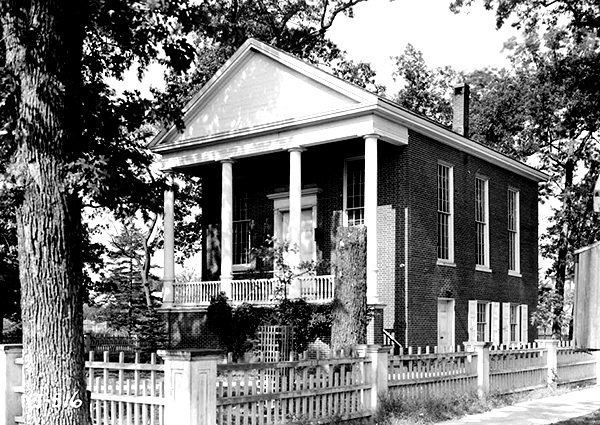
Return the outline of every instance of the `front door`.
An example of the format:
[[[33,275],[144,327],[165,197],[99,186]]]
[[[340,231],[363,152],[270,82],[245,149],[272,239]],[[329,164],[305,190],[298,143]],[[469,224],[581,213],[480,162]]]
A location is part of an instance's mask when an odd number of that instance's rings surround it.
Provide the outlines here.
[[[438,298],[438,350],[441,352],[446,352],[453,351],[454,347],[454,299]]]
[[[316,255],[314,237],[313,212],[312,208],[307,209],[302,209],[301,214],[301,225],[300,254],[300,261],[309,261],[316,260]],[[284,233],[284,240],[289,241],[289,211],[285,211],[281,213],[282,221],[282,229]]]

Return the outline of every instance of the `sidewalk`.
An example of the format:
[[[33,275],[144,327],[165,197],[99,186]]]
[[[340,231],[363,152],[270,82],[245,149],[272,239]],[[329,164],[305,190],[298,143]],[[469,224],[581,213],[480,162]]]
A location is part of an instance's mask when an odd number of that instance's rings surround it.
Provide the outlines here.
[[[490,411],[485,413],[467,416],[462,418],[438,423],[438,425],[459,425],[474,424],[497,425],[534,425],[549,424],[585,415],[600,409],[600,386],[596,385],[582,390],[575,391],[561,395],[523,402]]]

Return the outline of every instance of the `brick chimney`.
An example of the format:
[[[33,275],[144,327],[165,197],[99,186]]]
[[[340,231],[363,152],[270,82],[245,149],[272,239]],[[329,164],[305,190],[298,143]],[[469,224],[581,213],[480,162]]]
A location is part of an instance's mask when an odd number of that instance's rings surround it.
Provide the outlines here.
[[[464,83],[460,83],[454,87],[453,100],[453,119],[452,130],[466,137],[469,137],[469,105],[470,89],[468,84]]]

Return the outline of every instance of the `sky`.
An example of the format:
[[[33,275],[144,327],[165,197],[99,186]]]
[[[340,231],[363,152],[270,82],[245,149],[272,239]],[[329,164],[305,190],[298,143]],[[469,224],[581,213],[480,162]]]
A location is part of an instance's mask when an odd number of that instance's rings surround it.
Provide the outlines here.
[[[460,14],[455,14],[449,10],[450,0],[369,0],[354,7],[354,18],[338,15],[327,35],[343,50],[346,50],[351,59],[369,62],[377,72],[376,82],[387,86],[389,95],[394,94],[401,86],[393,81],[394,61],[389,57],[401,55],[407,44],[411,43],[415,48],[423,53],[427,66],[431,68],[449,65],[458,71],[492,67],[500,68],[509,64],[506,55],[502,53],[503,43],[513,36],[518,35],[517,31],[507,25],[499,30],[495,30],[495,15],[493,11],[486,11],[482,5],[483,1],[476,1],[473,6],[463,9]],[[138,82],[133,71],[129,72],[124,82],[112,81],[112,85],[119,92],[125,89],[137,88],[148,94],[148,83],[161,88],[161,69],[157,66],[152,66],[143,84]]]
[[[370,62],[377,72],[377,82],[388,86],[388,94],[394,93],[394,88],[399,86],[393,81],[394,61],[389,57],[401,55],[408,43],[422,52],[426,63],[431,68],[448,65],[457,70],[472,70],[487,67],[502,68],[509,64],[503,49],[503,43],[513,36],[519,35],[517,31],[507,25],[499,30],[495,30],[495,15],[493,11],[486,11],[480,1],[456,14],[449,10],[450,0],[370,0],[354,7],[354,18],[338,16],[328,34],[331,39],[341,48],[347,51],[351,59]]]

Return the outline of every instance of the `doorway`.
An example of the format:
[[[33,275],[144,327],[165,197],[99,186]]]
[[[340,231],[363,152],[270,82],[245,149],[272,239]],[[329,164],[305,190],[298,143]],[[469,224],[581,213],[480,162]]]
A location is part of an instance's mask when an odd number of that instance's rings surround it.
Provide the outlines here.
[[[438,336],[437,340],[438,350],[441,352],[449,352],[454,351],[455,343],[455,336],[454,338],[455,330],[454,328],[455,324],[455,311],[454,313],[455,301],[453,298],[438,298],[437,316],[438,318]]]

